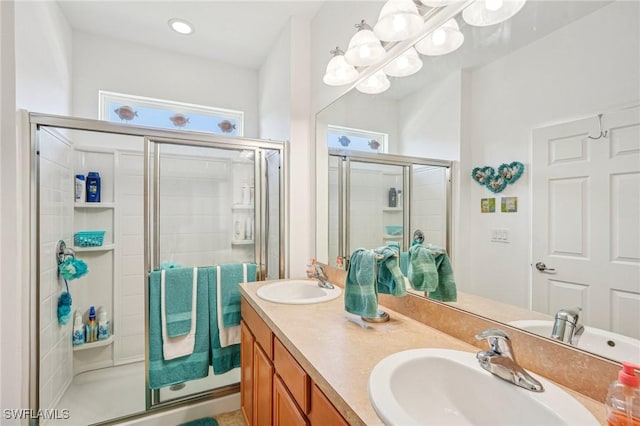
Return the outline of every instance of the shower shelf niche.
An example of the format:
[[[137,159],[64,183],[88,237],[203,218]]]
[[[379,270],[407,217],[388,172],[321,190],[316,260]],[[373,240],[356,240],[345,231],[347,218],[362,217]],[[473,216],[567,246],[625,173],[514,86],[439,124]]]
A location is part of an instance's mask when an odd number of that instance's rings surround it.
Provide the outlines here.
[[[115,249],[115,244],[106,244],[106,245],[91,247],[73,247],[74,251],[79,252],[96,252],[107,251],[111,251]]]
[[[97,348],[100,347],[104,347],[112,344],[114,340],[114,336],[113,334],[108,337],[108,338],[104,340],[100,340],[95,342],[85,343],[81,345],[76,346],[72,347],[74,352]]]
[[[254,240],[232,240],[232,245],[250,245],[254,244]]]
[[[79,209],[114,209],[115,207],[115,203],[109,202],[98,202],[94,203],[74,203],[74,208]]]

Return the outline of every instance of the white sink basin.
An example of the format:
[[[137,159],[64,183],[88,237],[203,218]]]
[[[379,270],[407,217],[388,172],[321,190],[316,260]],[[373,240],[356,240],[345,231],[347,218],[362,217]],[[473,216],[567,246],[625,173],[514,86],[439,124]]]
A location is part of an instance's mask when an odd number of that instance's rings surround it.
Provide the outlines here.
[[[604,357],[620,361],[627,361],[636,364],[640,364],[640,340],[597,328],[589,327],[585,326],[585,330],[579,339],[576,347]],[[507,323],[510,325],[545,337],[550,338],[553,330],[553,321],[547,320],[520,320]]]
[[[341,288],[335,285],[333,289],[328,289],[320,287],[316,281],[304,280],[284,280],[265,285],[257,290],[257,295],[263,299],[271,302],[287,304],[310,304],[324,302],[335,299],[341,295]]]
[[[381,360],[372,370],[369,380],[369,397],[376,412],[386,425],[506,425],[510,426],[523,425],[595,425],[600,424],[589,411],[569,394],[545,379],[535,376],[544,386],[544,392],[533,392],[519,387],[495,376],[481,368],[474,353],[442,349],[415,349],[396,353]]]

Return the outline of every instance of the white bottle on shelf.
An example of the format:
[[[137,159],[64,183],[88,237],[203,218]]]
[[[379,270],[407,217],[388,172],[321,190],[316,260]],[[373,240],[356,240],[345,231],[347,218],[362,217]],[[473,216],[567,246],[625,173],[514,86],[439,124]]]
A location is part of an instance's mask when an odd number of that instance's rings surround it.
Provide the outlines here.
[[[251,196],[250,193],[250,188],[249,184],[246,182],[242,184],[241,201],[243,206],[244,205],[249,205]]]
[[[100,308],[99,312],[98,321],[98,340],[105,340],[109,338],[110,334],[110,322],[108,319],[107,312]]]
[[[245,240],[253,240],[253,228],[254,220],[252,215],[247,215],[247,216],[245,220],[245,227],[244,231]]]
[[[235,219],[234,226],[234,234],[233,239],[237,241],[244,239],[244,226],[240,219],[240,217],[236,217]]]
[[[72,340],[72,345],[77,346],[82,345],[85,341],[85,330],[84,325],[82,321],[82,315],[80,311],[76,311],[75,314],[73,331]]]

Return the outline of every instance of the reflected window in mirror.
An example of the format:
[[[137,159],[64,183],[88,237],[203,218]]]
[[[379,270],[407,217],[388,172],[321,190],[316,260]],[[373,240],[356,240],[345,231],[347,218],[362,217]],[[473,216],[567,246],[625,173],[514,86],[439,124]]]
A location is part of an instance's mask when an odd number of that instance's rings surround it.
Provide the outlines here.
[[[388,134],[372,131],[332,125],[328,125],[327,140],[327,145],[329,149],[334,149],[356,151],[362,151],[372,153],[388,153]]]

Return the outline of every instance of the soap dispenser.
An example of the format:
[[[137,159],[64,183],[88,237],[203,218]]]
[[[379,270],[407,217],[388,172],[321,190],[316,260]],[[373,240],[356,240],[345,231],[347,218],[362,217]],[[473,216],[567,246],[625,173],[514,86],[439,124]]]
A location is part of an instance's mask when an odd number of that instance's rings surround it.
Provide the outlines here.
[[[622,362],[622,368],[618,374],[618,379],[611,384],[605,401],[607,421],[608,426],[640,426],[640,380],[634,370],[640,370],[640,366],[626,362]]]

